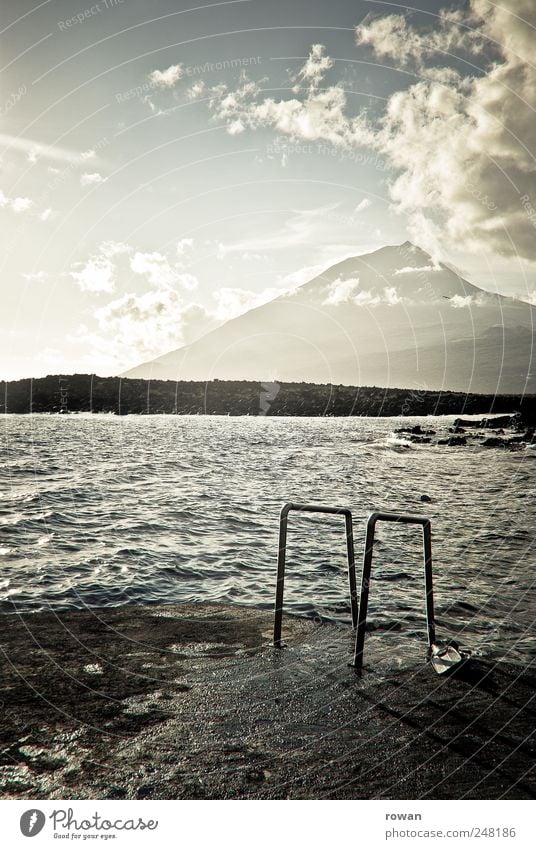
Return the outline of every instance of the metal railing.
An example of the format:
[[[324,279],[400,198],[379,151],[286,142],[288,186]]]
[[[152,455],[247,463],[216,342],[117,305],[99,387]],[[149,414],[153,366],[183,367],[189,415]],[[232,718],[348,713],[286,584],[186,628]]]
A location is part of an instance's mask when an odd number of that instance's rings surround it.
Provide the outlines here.
[[[429,649],[435,644],[435,630],[432,571],[431,532],[431,522],[426,518],[410,514],[379,512],[374,512],[369,517],[367,524],[359,607],[354,658],[353,664],[357,672],[361,672],[362,668],[371,571],[375,529],[378,521],[383,521],[407,524],[418,524],[422,526],[423,534],[423,545],[426,613]]]
[[[358,621],[358,613],[353,532],[351,511],[347,508],[341,508],[317,505],[294,503],[288,503],[283,506],[280,515],[279,542],[276,592],[273,645],[277,648],[285,646],[281,638],[282,626],[283,604],[288,518],[290,511],[296,511],[340,515],[345,517],[345,527],[351,609],[352,615],[352,626],[356,628]]]
[[[295,503],[288,503],[283,506],[280,515],[279,540],[273,645],[277,648],[281,648],[285,645],[282,640],[282,624],[288,517],[291,510],[297,511],[337,515],[344,515],[348,566],[348,575],[353,628],[357,629],[353,665],[359,674],[362,669],[373,552],[376,524],[381,521],[405,524],[416,524],[422,527],[423,541],[425,600],[428,642],[430,651],[435,644],[435,627],[433,593],[431,535],[431,524],[428,518],[411,514],[387,512],[374,512],[369,517],[367,523],[359,604],[357,600],[352,514],[349,508],[344,508]]]

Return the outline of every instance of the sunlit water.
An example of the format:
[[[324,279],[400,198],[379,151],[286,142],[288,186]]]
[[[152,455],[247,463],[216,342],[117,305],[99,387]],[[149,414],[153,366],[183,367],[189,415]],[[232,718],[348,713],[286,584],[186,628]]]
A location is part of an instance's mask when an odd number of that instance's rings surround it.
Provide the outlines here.
[[[180,601],[224,601],[269,608],[273,606],[279,508],[288,500],[352,507],[359,567],[367,513],[375,509],[402,510],[428,515],[432,521],[436,612],[439,637],[454,637],[479,653],[526,663],[536,660],[533,526],[536,471],[536,450],[508,451],[471,446],[460,448],[409,445],[392,435],[394,427],[417,422],[444,432],[453,418],[373,419],[76,415],[64,416],[12,416],[3,416],[3,461],[0,480],[0,608],[5,612]],[[343,523],[339,517],[290,515],[285,611],[350,622]],[[376,546],[368,617],[375,634],[395,651],[422,644],[425,632],[420,529],[381,525]],[[431,498],[431,503],[421,503],[423,493]]]

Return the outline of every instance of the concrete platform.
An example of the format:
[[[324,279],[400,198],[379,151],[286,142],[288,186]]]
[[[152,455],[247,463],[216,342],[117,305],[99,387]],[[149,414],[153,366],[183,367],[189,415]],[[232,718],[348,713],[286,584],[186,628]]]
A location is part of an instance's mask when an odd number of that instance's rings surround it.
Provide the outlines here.
[[[422,657],[411,658],[398,670],[372,663],[360,679],[348,665],[352,652],[352,629],[286,616],[283,633],[290,647],[278,652],[270,646],[272,614],[250,608],[211,604],[127,607],[55,614],[7,615],[2,618],[1,661],[0,794],[2,798],[220,799],[535,798],[535,670],[508,664],[472,659],[450,678],[437,677]]]

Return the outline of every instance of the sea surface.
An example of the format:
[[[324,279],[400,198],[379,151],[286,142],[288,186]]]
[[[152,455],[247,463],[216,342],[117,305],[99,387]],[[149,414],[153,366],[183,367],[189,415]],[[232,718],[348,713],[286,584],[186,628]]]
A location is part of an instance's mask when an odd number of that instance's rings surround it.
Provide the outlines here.
[[[346,506],[352,508],[359,581],[366,517],[372,510],[406,511],[428,516],[432,522],[435,600],[438,638],[454,638],[478,654],[526,664],[536,662],[535,523],[536,449],[510,452],[473,445],[461,448],[411,444],[393,432],[396,427],[418,423],[445,433],[454,417],[372,418],[318,418],[74,415],[6,415],[2,417],[2,462],[0,470],[0,612],[8,613],[182,601],[226,601],[269,609],[274,602],[279,510],[286,501]],[[421,532],[417,527],[378,525],[368,617],[373,637],[394,654],[424,650],[425,631]],[[342,517],[290,514],[285,612],[350,623],[350,611]]]

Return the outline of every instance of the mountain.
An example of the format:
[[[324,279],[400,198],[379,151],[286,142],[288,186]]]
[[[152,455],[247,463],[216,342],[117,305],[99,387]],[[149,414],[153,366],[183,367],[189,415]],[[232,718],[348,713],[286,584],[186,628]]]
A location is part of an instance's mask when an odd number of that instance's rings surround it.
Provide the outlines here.
[[[192,343],[130,370],[123,376],[156,379],[289,381],[493,393],[536,392],[536,374],[533,370],[533,329],[536,318],[536,308],[524,302],[485,291],[467,281],[444,263],[435,263],[425,251],[407,242],[341,261],[303,285],[224,324]]]

